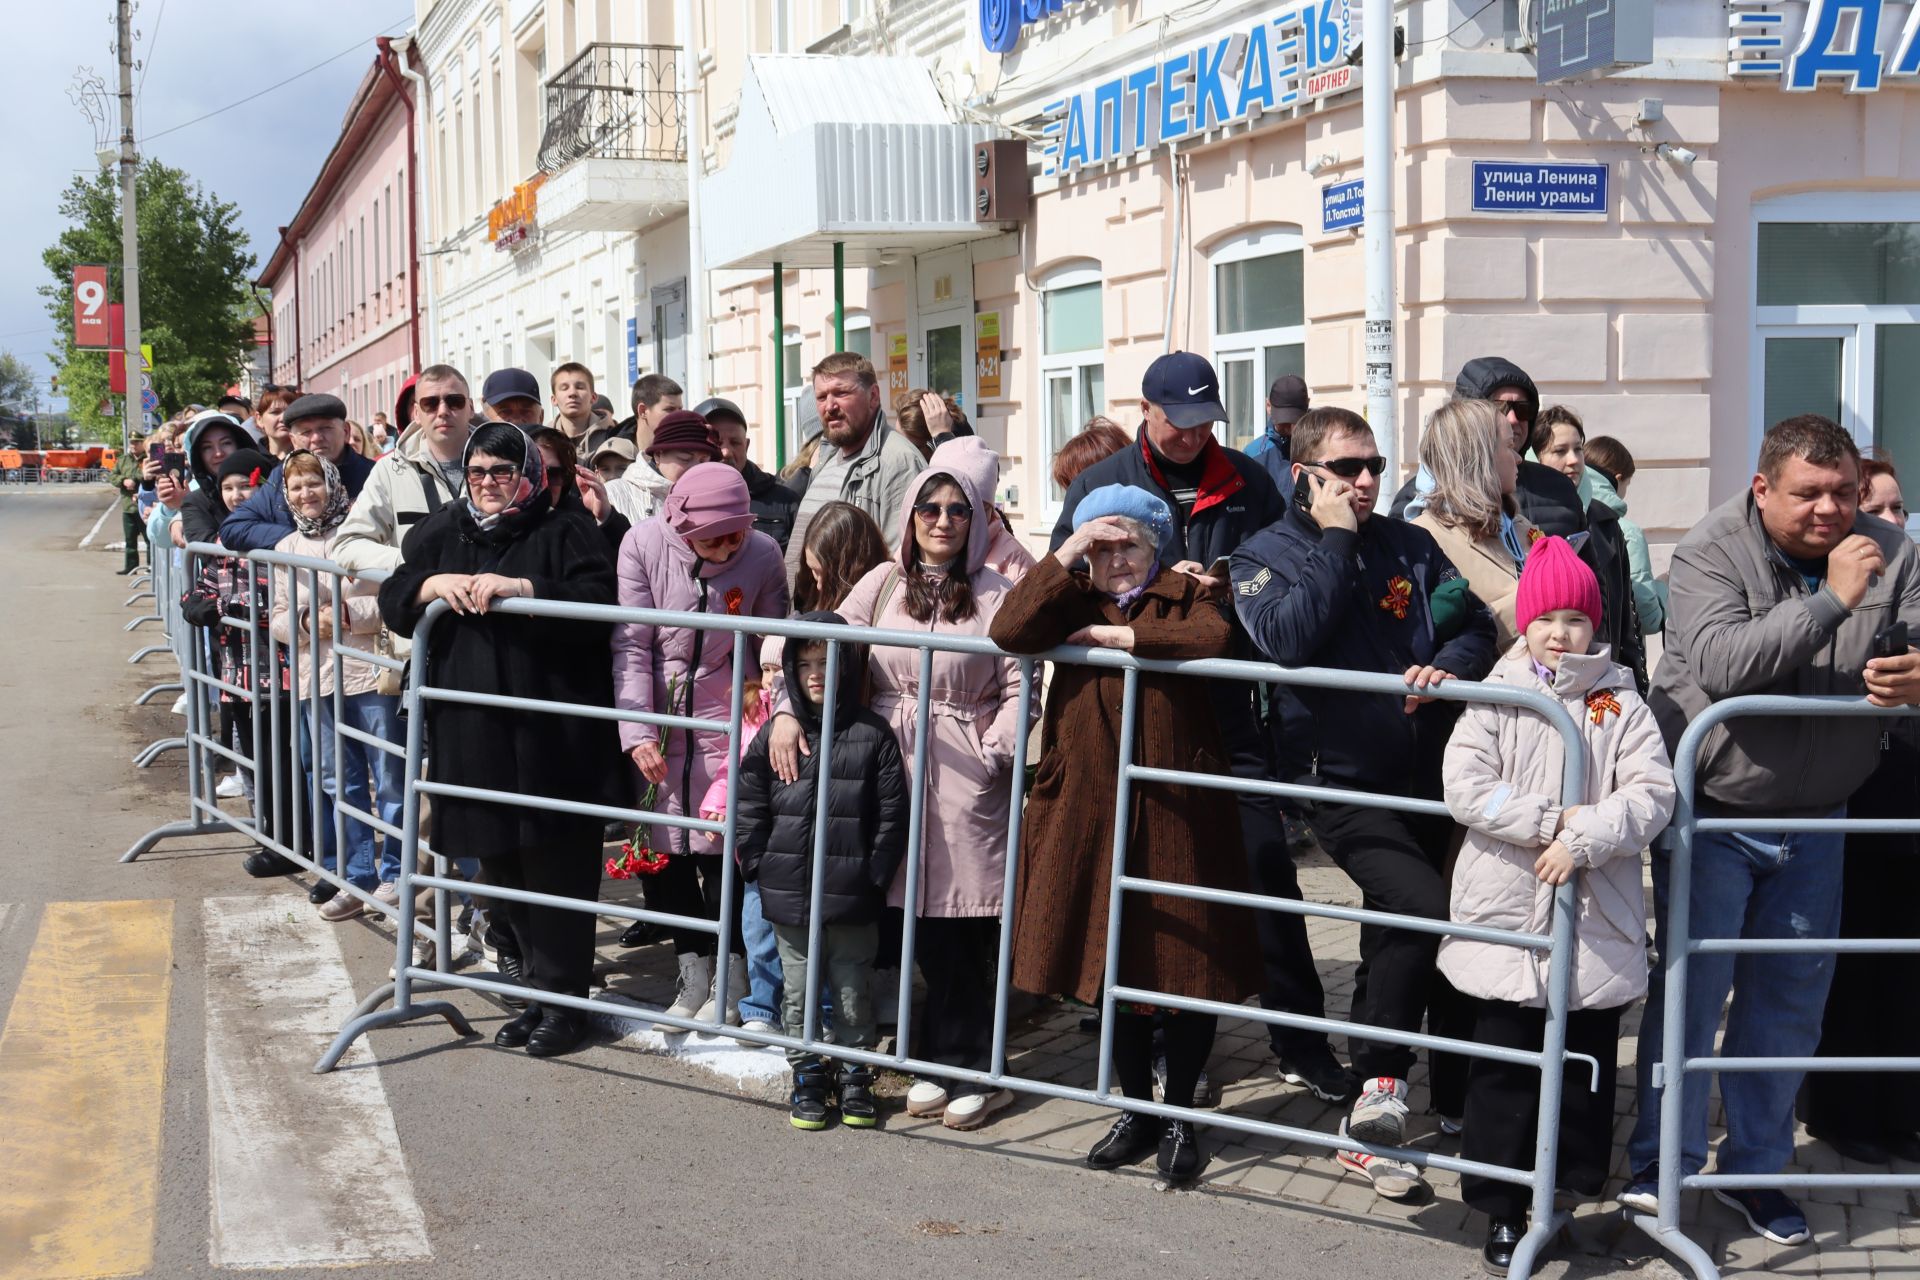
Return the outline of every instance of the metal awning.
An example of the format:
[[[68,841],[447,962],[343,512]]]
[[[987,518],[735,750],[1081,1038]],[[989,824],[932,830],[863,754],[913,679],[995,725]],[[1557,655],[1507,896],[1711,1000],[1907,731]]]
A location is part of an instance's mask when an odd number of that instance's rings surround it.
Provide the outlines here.
[[[1000,224],[973,221],[971,158],[975,143],[1005,136],[989,124],[956,121],[939,94],[926,60],[915,57],[763,55],[748,58],[730,163],[701,185],[703,257],[707,269],[833,266],[835,243],[844,245],[846,264],[868,267],[1002,233]]]

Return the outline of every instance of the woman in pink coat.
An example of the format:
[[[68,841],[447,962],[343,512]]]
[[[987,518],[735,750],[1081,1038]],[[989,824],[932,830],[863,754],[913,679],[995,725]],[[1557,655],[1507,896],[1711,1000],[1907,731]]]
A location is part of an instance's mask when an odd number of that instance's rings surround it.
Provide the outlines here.
[[[933,655],[928,723],[918,723],[919,650],[876,646],[870,652],[871,708],[891,723],[910,768],[917,734],[928,733],[926,775],[912,779],[925,804],[916,902],[906,905],[907,866],[896,875],[887,901],[916,914],[916,958],[926,985],[925,1003],[911,1033],[913,1056],[948,1066],[984,1071],[989,1063],[1013,753],[1018,736],[1030,728],[1018,715],[1018,663],[1006,657],[952,653]],[[967,470],[936,463],[916,479],[900,514],[902,534],[896,556],[863,576],[837,610],[852,625],[944,635],[984,636],[1012,584],[986,564],[992,532],[986,517],[991,497]],[[917,1081],[907,1095],[910,1115],[943,1114],[949,1128],[975,1129],[1012,1100],[1010,1092],[928,1078]],[[782,713],[768,729],[776,771],[801,741],[797,720]]]
[[[993,503],[999,475],[999,455],[978,436],[956,436],[946,440],[933,450],[930,467],[968,476],[984,501],[987,514],[988,540],[984,564],[1016,585],[1037,563],[1036,558],[1013,533]]]
[[[659,514],[634,526],[622,543],[618,563],[619,601],[625,607],[784,619],[790,606],[781,551],[773,538],[753,530],[749,490],[738,472],[718,462],[695,465],[676,480]],[[731,709],[733,638],[728,633],[635,623],[616,626],[612,643],[617,705],[623,709],[726,721]],[[657,812],[693,816],[724,765],[728,748],[725,733],[699,733],[629,722],[620,725],[621,741],[647,782],[658,788]],[[721,851],[714,837],[663,826],[654,829],[653,844],[671,851],[667,866],[647,890],[652,909],[718,921],[721,907]],[[698,931],[675,931],[680,986],[669,1012],[681,1017],[712,1018],[714,936]],[[729,1021],[745,988],[744,965],[733,965],[726,1004]],[[736,882],[733,947],[743,955]],[[749,644],[749,662],[759,648]]]

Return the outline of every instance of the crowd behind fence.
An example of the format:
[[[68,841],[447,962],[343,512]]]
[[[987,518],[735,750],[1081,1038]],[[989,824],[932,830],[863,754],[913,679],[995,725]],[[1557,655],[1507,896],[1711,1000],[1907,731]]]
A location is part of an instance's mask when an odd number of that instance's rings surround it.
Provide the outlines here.
[[[1141,766],[1133,761],[1141,672],[1400,696],[1408,689],[1398,677],[1225,659],[1151,662],[1114,649],[1069,647],[1018,659],[1021,725],[1040,696],[1042,662],[1121,668],[1124,691],[1097,1071],[1090,1088],[1022,1076],[1008,1068],[1010,982],[1028,734],[1017,734],[1012,765],[989,1068],[971,1071],[918,1058],[911,1000],[916,942],[914,910],[903,917],[897,1031],[892,1052],[846,1047],[823,1037],[819,973],[828,786],[817,787],[804,1027],[798,1036],[726,1026],[723,1001],[707,1021],[648,1012],[650,1022],[757,1044],[1216,1127],[1324,1151],[1349,1150],[1529,1187],[1532,1223],[1514,1256],[1512,1274],[1527,1276],[1570,1213],[1554,1201],[1564,1063],[1582,1062],[1588,1088],[1612,1090],[1593,1059],[1566,1052],[1576,882],[1559,885],[1548,933],[1516,931],[1130,876],[1126,861],[1134,785],[1167,784],[1446,816],[1441,801]],[[733,651],[731,698],[725,720],[472,693],[435,685],[428,642],[450,607],[435,601],[416,630],[411,660],[348,645],[342,568],[330,562],[260,550],[240,558],[216,544],[156,554],[149,591],[135,590],[130,607],[151,596],[156,607],[126,625],[161,622],[170,643],[143,647],[130,662],[172,650],[182,680],[150,687],[139,700],[184,687],[187,732],[142,751],[143,766],[170,748],[186,753],[187,816],[149,831],[120,860],[133,861],[165,839],[231,830],[262,845],[395,921],[394,978],[366,996],[314,1068],[331,1071],[357,1038],[380,1027],[438,1015],[464,1036],[473,1031],[458,1006],[420,993],[457,988],[604,1015],[627,1007],[514,983],[499,971],[456,972],[452,960],[453,897],[522,903],[715,935],[719,991],[735,959],[730,911],[709,920],[614,902],[560,897],[462,878],[423,834],[423,801],[448,798],[707,833],[721,841],[722,901],[733,898],[739,787],[731,787],[719,819],[452,785],[427,778],[426,706],[461,701],[521,715],[579,716],[728,735],[728,775],[738,778],[749,653],[762,636],[826,643],[826,687],[835,690],[846,645],[916,649],[922,673],[909,796],[906,900],[912,904],[921,868],[932,660],[937,652],[1004,654],[984,638],[522,599],[495,600],[494,612],[590,623],[642,623],[724,635]],[[1546,1030],[1539,1052],[1201,999],[1122,984],[1120,960],[1124,894],[1155,894],[1494,943],[1548,954]],[[1524,1065],[1542,1071],[1535,1159],[1531,1168],[1498,1167],[1415,1147],[1388,1148],[1265,1119],[1113,1095],[1115,1003],[1122,1001]],[[1688,1059],[1683,1038],[1688,956],[1708,951],[1918,951],[1920,943],[1897,940],[1740,941],[1690,938],[1688,882],[1693,832],[1761,825],[1697,815],[1692,795],[1700,747],[1712,727],[1736,716],[1896,715],[1853,699],[1738,697],[1718,704],[1690,726],[1675,760],[1680,802],[1668,834],[1674,877],[1663,964],[1668,997],[1663,1032],[1666,1063],[1654,1083],[1675,1101],[1685,1075],[1707,1071],[1920,1070],[1920,1058]],[[228,558],[264,582],[270,609],[276,569],[333,602],[332,691],[325,694],[320,665],[270,638],[258,594],[246,619],[222,618],[218,626],[244,631],[251,678],[244,687],[220,678],[213,634],[183,623],[179,596],[207,558]],[[281,773],[288,720],[295,717],[318,764],[323,731],[333,733],[336,761],[346,740],[404,761],[404,802],[399,826],[347,802],[342,787],[332,797],[335,863],[324,863],[320,769],[291,770],[297,785],[272,788],[272,813],[241,812],[216,794],[217,766]],[[1680,1190],[1724,1186],[1920,1188],[1920,1175],[1857,1172],[1741,1176],[1682,1172],[1680,1105],[1663,1111],[1659,1212],[1635,1220],[1703,1278],[1718,1275],[1714,1260],[1680,1229]],[[1585,786],[1581,730],[1558,701],[1515,687],[1454,680],[1429,691],[1443,701],[1521,706],[1551,724],[1566,748],[1563,801],[1578,804]],[[405,743],[389,742],[344,722],[342,664],[349,659],[404,676]],[[353,819],[401,846],[397,907],[346,879],[344,825]],[[1768,830],[1920,832],[1920,820],[1766,819]],[[210,716],[223,694],[250,707],[250,743],[222,744]],[[416,950],[415,893],[432,891],[430,964]],[[836,698],[822,704],[818,767],[830,769]],[[310,702],[333,698],[334,716],[298,715],[292,691],[304,682]],[[320,616],[307,613],[309,653],[319,651]]]

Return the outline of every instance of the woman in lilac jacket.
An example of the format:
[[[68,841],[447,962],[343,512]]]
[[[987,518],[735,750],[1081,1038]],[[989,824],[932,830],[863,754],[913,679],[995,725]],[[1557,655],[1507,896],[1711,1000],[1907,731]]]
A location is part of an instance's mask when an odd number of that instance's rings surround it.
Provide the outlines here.
[[[790,607],[781,549],[770,536],[754,531],[748,488],[738,472],[721,462],[693,466],[674,484],[659,514],[634,526],[622,543],[618,562],[619,602],[626,607],[784,619]],[[633,623],[616,626],[612,645],[617,705],[623,709],[725,721],[730,715],[734,645],[724,632]],[[727,757],[726,736],[628,722],[620,726],[622,744],[648,783],[658,788],[656,812],[693,816]],[[710,835],[662,826],[654,829],[653,846],[669,850],[668,864],[648,889],[648,904],[655,910],[718,921],[721,905],[720,843]],[[701,931],[674,931],[680,982],[670,1013],[704,1020],[713,1017],[715,937]],[[744,964],[733,965],[725,1009],[730,1023],[745,986]],[[733,902],[733,950],[743,955],[738,881]]]

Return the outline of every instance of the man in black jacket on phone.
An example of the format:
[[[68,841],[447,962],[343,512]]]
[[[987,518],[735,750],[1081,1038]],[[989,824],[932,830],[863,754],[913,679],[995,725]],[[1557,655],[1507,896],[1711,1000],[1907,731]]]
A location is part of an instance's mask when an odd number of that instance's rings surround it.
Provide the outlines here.
[[[1154,360],[1142,381],[1142,425],[1135,444],[1085,469],[1069,487],[1051,541],[1056,550],[1072,532],[1072,514],[1087,493],[1109,483],[1137,487],[1164,498],[1173,514],[1173,530],[1165,554],[1201,576],[1285,512],[1280,494],[1262,464],[1218,443],[1212,425],[1227,419],[1215,370],[1202,355],[1175,351]],[[1304,1016],[1325,1017],[1324,995],[1308,942],[1305,917],[1262,910],[1256,915],[1267,981],[1262,1007]],[[1261,894],[1298,900],[1302,897],[1286,834],[1286,816],[1276,797],[1242,794],[1238,798],[1253,887]],[[1252,685],[1237,681],[1212,681],[1210,691],[1234,776],[1264,781],[1274,778],[1268,735],[1259,715],[1263,695]],[[1352,1095],[1353,1077],[1335,1058],[1323,1033],[1271,1026],[1268,1035],[1284,1076],[1326,1101],[1342,1102]],[[1235,656],[1255,656],[1223,595],[1221,605],[1235,625]]]

